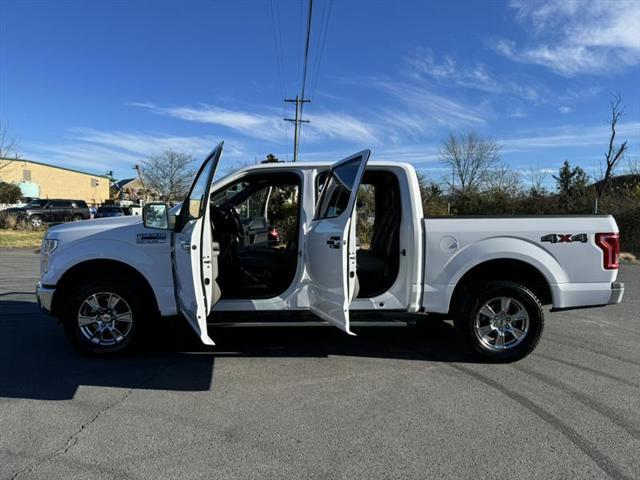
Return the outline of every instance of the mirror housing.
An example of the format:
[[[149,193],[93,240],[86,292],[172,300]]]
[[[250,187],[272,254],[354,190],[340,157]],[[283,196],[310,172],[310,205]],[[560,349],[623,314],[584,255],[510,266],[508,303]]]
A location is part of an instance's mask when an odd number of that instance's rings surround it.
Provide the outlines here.
[[[167,230],[170,228],[169,224],[168,205],[162,202],[152,202],[145,205],[142,212],[143,222],[145,228]]]

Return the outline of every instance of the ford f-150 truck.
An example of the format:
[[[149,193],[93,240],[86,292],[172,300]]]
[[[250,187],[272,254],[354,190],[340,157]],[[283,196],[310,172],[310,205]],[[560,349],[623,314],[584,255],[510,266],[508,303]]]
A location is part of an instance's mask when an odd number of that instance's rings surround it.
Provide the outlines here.
[[[183,315],[204,344],[215,345],[206,327],[237,322],[267,322],[299,318],[331,324],[349,334],[363,317],[380,318],[400,312],[414,312],[420,321],[446,317],[453,318],[455,326],[473,352],[495,361],[514,361],[532,352],[542,335],[545,304],[555,310],[599,306],[621,302],[624,285],[616,281],[619,249],[618,228],[612,216],[466,217],[424,217],[417,175],[410,164],[369,161],[368,149],[336,163],[273,163],[247,167],[213,181],[223,148],[221,143],[204,161],[182,206],[171,209],[164,203],[146,204],[142,216],[123,216],[57,226],[49,229],[41,247],[41,276],[36,292],[41,308],[59,318],[74,346],[89,354],[112,354],[130,349],[159,316]],[[276,240],[270,232],[280,232]]]

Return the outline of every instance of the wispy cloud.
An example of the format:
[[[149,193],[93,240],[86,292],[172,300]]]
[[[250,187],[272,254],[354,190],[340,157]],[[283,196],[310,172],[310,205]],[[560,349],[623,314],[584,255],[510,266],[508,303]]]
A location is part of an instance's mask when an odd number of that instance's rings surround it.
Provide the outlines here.
[[[130,103],[131,106],[143,107],[154,113],[165,115],[187,121],[217,125],[230,129],[250,138],[272,142],[282,142],[286,126],[282,118],[280,110],[265,107],[257,108],[257,113],[240,110],[234,110],[206,104],[201,104],[194,106],[161,107],[150,103]],[[373,142],[377,141],[375,129],[372,125],[366,123],[351,115],[338,112],[317,112],[312,123],[304,126],[306,141],[315,142],[326,138],[349,141],[366,142]]]
[[[71,128],[64,139],[57,143],[44,143],[32,142],[25,145],[25,157],[97,173],[103,173],[111,170],[121,172],[129,171],[136,164],[153,154],[159,153],[166,149],[171,149],[191,154],[198,160],[203,158],[220,140],[209,136],[182,136],[116,131],[103,131],[87,128]],[[235,141],[225,146],[225,158],[237,159],[246,157],[242,143]]]
[[[510,95],[530,101],[538,100],[545,89],[540,85],[534,85],[528,80],[520,78],[499,78],[482,63],[477,63],[471,66],[461,64],[448,54],[438,61],[430,48],[420,48],[404,59],[409,66],[409,74],[419,80],[430,79],[444,85],[476,90],[493,94]]]
[[[608,141],[610,131],[608,125],[570,125],[558,127],[551,129],[542,129],[529,135],[518,137],[499,139],[498,141],[503,147],[503,153],[525,151],[535,149],[548,149],[564,147],[574,147],[584,148],[602,145],[604,151]],[[626,122],[618,125],[616,137],[636,142],[640,141],[640,122]]]
[[[532,38],[528,45],[523,47],[508,39],[498,39],[493,45],[495,51],[506,57],[519,62],[543,65],[562,75],[571,76],[583,73],[602,74],[617,70],[640,63],[640,36],[637,29],[640,24],[640,8],[636,0],[619,0],[615,2],[600,0],[568,0],[562,1],[548,0],[533,2],[526,0],[512,0],[511,5],[519,22],[531,29]]]
[[[418,82],[412,83],[405,81],[396,81],[378,78],[371,78],[368,83],[382,89],[400,101],[400,108],[395,115],[388,118],[390,126],[402,128],[411,133],[415,133],[420,126],[424,129],[429,129],[435,126],[449,128],[471,127],[485,124],[490,113],[486,107],[482,105],[478,106],[470,105],[435,92],[427,86]]]
[[[228,128],[249,137],[264,140],[273,141],[282,140],[285,126],[282,120],[275,113],[269,114],[262,114],[228,109],[206,104],[201,104],[194,106],[183,106],[161,107],[151,103],[131,103],[127,105],[145,108],[154,113],[168,116],[187,121],[216,125]]]
[[[321,113],[314,114],[312,123],[305,125],[305,131],[310,131],[313,140],[318,140],[322,138],[330,138],[361,142],[362,143],[378,143],[376,128],[371,124],[366,123],[352,116],[341,113]]]

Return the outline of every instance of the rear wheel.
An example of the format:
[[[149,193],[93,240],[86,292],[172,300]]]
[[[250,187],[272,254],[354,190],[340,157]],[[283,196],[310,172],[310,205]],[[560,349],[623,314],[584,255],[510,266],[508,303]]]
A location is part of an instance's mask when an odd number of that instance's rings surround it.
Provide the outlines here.
[[[533,293],[522,285],[512,282],[490,282],[486,286],[471,293],[471,297],[460,310],[455,319],[455,325],[469,347],[473,352],[486,359],[499,362],[509,362],[521,359],[534,350],[540,339],[544,324],[544,315],[541,303]]]
[[[86,282],[69,289],[70,293],[62,312],[62,321],[67,335],[77,349],[83,353],[94,355],[111,355],[132,350],[140,337],[145,321],[145,311],[139,299],[141,295],[135,295],[133,287],[121,281],[106,279]]]
[[[77,222],[83,220],[83,217],[80,215],[75,215],[72,217],[72,221],[75,222]]]

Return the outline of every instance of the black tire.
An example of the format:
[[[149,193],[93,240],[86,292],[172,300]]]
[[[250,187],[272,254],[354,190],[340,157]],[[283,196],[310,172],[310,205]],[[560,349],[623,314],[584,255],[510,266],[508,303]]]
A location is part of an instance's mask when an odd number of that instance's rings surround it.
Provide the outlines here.
[[[535,349],[542,335],[544,324],[544,313],[540,302],[534,293],[521,284],[505,281],[495,281],[470,291],[468,297],[461,300],[465,303],[460,307],[454,319],[455,327],[473,353],[485,360],[504,363],[516,361],[525,357]],[[489,302],[489,311],[494,312],[491,306],[503,305],[499,298],[509,298],[516,301],[509,301],[509,312],[501,312],[493,319],[479,311]],[[513,319],[524,317],[520,313],[511,317],[511,313],[515,308],[517,312],[526,311],[527,317],[527,328],[525,334],[518,337],[512,331],[522,332],[523,322],[516,325]],[[490,328],[490,334],[481,336],[482,329]],[[512,346],[508,346],[508,342],[512,342]],[[498,340],[499,335],[502,339]]]
[[[66,289],[66,296],[61,314],[61,320],[66,334],[76,349],[82,353],[94,356],[113,356],[131,352],[140,342],[149,319],[147,312],[151,311],[151,306],[143,303],[143,296],[136,292],[135,287],[124,280],[108,278],[100,280],[83,281]],[[130,311],[131,320],[129,329],[125,331],[122,326],[127,324],[118,320],[107,320],[113,325],[123,331],[122,338],[118,340],[119,336],[107,331],[95,335],[103,337],[89,340],[87,330],[98,329],[97,323],[84,328],[79,325],[79,316],[82,308],[84,313],[93,313],[90,306],[85,305],[85,300],[96,297],[100,306],[105,306],[106,294],[113,294],[125,301],[115,305],[116,313]],[[113,344],[106,344],[101,341],[108,342],[110,338]]]
[[[83,220],[83,217],[80,215],[75,215],[72,217],[72,221],[75,222]]]

